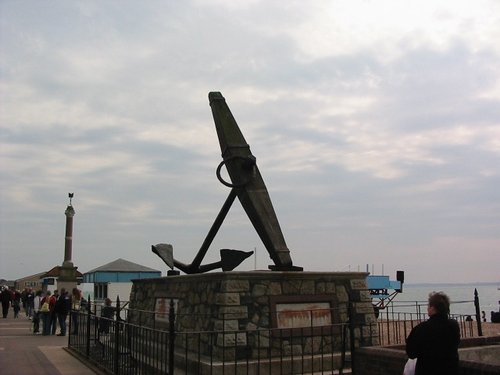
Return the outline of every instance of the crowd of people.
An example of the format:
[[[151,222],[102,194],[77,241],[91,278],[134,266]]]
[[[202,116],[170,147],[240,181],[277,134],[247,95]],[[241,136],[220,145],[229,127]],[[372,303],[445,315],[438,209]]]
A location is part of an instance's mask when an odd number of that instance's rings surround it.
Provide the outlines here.
[[[3,318],[7,318],[9,313],[9,309],[12,308],[14,314],[14,318],[19,318],[21,307],[24,311],[26,318],[32,320],[33,324],[33,333],[44,335],[55,335],[57,330],[57,326],[59,326],[59,331],[58,336],[65,336],[67,333],[67,321],[70,311],[72,314],[72,332],[76,334],[78,330],[78,312],[82,305],[82,292],[77,288],[73,288],[71,293],[62,288],[53,292],[49,290],[44,292],[41,290],[35,291],[31,288],[27,288],[21,292],[17,290],[10,290],[7,286],[3,286],[0,295]]]
[[[20,309],[21,301],[21,293],[18,291],[12,291],[7,287],[2,287],[0,294],[0,298],[2,306],[2,312],[3,318],[7,318],[8,314],[9,308],[12,307],[14,311],[14,317],[18,319]]]

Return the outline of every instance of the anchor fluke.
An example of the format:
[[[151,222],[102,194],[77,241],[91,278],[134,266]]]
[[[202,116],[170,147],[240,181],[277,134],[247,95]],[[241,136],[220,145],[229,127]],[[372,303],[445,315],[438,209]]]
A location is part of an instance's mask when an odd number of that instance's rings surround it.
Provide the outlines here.
[[[152,245],[152,251],[162,259],[167,265],[170,269],[174,269],[173,247],[171,244],[158,244],[156,245]]]
[[[221,262],[221,266],[223,271],[231,271],[241,264],[244,260],[251,256],[255,252],[251,251],[247,252],[239,250],[225,249],[220,249]]]

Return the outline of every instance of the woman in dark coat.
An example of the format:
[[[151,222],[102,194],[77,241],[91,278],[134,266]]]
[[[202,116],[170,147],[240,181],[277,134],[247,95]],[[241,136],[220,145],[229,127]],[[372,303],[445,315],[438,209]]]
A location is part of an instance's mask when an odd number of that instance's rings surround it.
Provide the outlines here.
[[[2,305],[2,312],[3,318],[7,318],[8,312],[12,299],[12,295],[7,286],[5,286],[0,294],[0,297]]]
[[[430,294],[428,302],[428,311],[429,319],[413,328],[406,341],[406,352],[410,358],[417,358],[415,375],[458,375],[458,346],[460,342],[460,331],[458,323],[454,320],[448,317],[450,304],[448,296],[441,292],[435,292]]]

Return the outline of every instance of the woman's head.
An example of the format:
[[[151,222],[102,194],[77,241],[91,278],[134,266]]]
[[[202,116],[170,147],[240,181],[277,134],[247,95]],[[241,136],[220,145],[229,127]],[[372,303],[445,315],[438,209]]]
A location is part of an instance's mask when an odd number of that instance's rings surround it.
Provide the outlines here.
[[[448,315],[450,311],[450,299],[445,293],[441,292],[433,292],[429,294],[428,303],[428,312],[430,316],[437,314]]]

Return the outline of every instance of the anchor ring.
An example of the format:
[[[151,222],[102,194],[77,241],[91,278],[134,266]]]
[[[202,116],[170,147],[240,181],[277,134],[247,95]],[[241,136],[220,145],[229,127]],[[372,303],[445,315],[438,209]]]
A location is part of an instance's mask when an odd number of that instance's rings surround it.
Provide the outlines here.
[[[244,157],[245,156],[234,155],[220,162],[216,170],[216,175],[219,181],[224,185],[231,188],[240,188],[248,184],[250,180],[250,179],[238,184],[233,184],[228,182],[223,179],[220,173],[222,168],[226,163],[227,161],[237,159],[242,159],[247,164],[245,165],[244,163],[243,168],[246,169],[252,167],[255,165],[255,157],[250,156]]]

